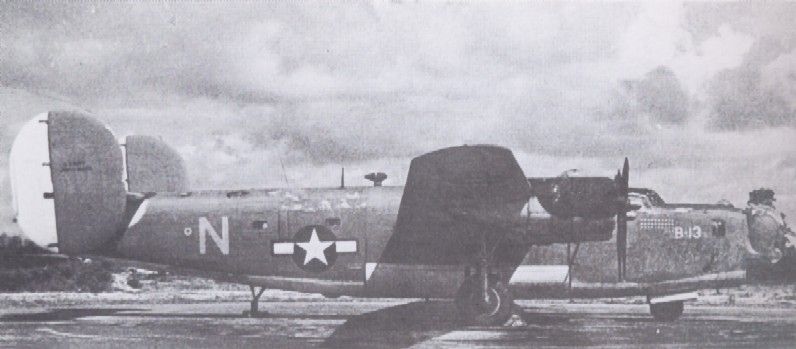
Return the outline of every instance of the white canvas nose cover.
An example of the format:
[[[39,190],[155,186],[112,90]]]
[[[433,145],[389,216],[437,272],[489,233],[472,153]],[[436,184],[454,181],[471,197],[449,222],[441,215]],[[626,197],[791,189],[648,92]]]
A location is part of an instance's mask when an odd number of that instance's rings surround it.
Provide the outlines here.
[[[50,169],[47,165],[50,161],[49,154],[47,114],[43,113],[36,116],[27,122],[22,128],[13,142],[9,158],[9,164],[13,204],[17,222],[27,238],[39,246],[47,248],[54,252],[58,252],[56,245],[58,241],[57,236],[54,200],[50,198],[45,198],[44,193],[53,193],[53,187]]]

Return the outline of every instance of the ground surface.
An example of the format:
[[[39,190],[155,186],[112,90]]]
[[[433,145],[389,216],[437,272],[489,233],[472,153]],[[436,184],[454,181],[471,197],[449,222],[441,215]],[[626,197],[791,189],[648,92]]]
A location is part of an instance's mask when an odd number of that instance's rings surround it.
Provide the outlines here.
[[[124,299],[101,294],[74,298],[61,294],[27,294],[0,296],[0,345],[11,347],[242,347],[283,348],[322,347],[345,348],[461,347],[598,346],[631,347],[647,346],[728,347],[796,347],[796,308],[788,304],[762,306],[740,305],[691,305],[679,321],[671,323],[657,323],[650,319],[647,306],[640,304],[570,304],[563,302],[519,301],[526,325],[518,327],[469,327],[458,323],[451,303],[447,301],[332,299],[274,296],[261,304],[261,309],[272,313],[264,318],[248,318],[241,316],[241,311],[248,308],[248,303],[237,301],[208,302],[212,297],[175,298],[173,303],[167,297],[134,295]],[[236,293],[224,295],[224,300],[244,295]]]

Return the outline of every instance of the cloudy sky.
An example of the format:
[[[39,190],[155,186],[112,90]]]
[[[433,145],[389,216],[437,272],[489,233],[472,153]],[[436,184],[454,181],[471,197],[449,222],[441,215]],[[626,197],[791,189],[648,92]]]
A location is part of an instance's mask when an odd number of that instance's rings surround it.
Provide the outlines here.
[[[631,3],[508,3],[346,3],[342,5],[297,2],[271,3],[70,3],[0,2],[0,151],[1,219],[8,221],[7,151],[12,138],[24,120],[52,108],[87,110],[109,124],[117,135],[150,134],[162,137],[186,158],[193,188],[336,185],[341,165],[346,167],[352,184],[367,184],[360,176],[375,169],[389,173],[387,184],[403,184],[409,158],[440,147],[463,144],[492,143],[512,147],[528,176],[553,176],[573,167],[591,175],[611,175],[627,155],[631,161],[631,185],[656,188],[668,201],[716,202],[723,197],[742,207],[750,190],[763,186],[775,189],[780,206],[796,219],[796,25],[796,3]]]

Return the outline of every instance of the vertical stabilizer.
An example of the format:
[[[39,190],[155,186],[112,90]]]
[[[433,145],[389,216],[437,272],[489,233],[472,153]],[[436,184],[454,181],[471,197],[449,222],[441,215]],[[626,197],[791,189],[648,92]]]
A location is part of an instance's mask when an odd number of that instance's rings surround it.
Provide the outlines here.
[[[83,114],[72,112],[52,112],[38,116],[26,124],[15,139],[10,156],[14,199],[18,223],[27,237],[37,244],[65,254],[77,254],[96,251],[114,238],[118,229],[121,225],[127,199],[123,181],[123,170],[122,155],[114,136],[103,124]]]
[[[188,186],[187,171],[183,159],[174,149],[158,138],[140,135],[126,136],[124,149],[126,160],[126,175],[129,191],[141,193],[150,192],[188,192]]]

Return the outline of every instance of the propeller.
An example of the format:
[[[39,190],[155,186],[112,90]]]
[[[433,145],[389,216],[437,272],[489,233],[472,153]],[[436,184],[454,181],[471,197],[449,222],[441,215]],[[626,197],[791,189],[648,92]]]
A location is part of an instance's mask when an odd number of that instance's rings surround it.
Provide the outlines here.
[[[627,213],[631,208],[628,202],[629,182],[629,161],[626,157],[621,172],[618,171],[614,179],[617,185],[618,201],[618,207],[616,216],[617,234],[616,238],[617,250],[618,274],[619,282],[624,281],[626,270],[627,236],[627,226],[628,218]]]

